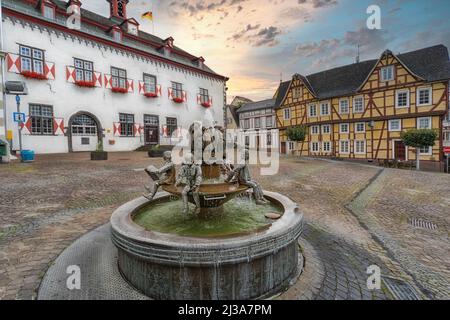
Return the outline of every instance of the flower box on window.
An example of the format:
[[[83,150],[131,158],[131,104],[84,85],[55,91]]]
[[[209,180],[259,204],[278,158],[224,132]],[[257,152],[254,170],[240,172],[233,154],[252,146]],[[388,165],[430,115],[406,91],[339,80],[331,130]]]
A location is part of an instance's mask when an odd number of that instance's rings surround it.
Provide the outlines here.
[[[158,97],[158,94],[154,92],[145,92],[144,95],[145,97],[150,98],[154,98]]]
[[[95,83],[95,81],[75,81],[75,83],[77,86],[84,87],[92,88],[96,86]]]
[[[183,98],[175,97],[173,99],[174,102],[179,104],[184,102],[184,99]]]
[[[208,101],[206,102],[202,102],[201,105],[206,108],[207,108],[211,107],[211,103]]]
[[[111,90],[112,92],[117,93],[125,94],[129,92],[128,91],[126,88],[118,87],[112,87]]]
[[[27,78],[41,80],[47,80],[47,78],[44,74],[36,72],[30,71],[22,71],[21,74],[22,75]]]

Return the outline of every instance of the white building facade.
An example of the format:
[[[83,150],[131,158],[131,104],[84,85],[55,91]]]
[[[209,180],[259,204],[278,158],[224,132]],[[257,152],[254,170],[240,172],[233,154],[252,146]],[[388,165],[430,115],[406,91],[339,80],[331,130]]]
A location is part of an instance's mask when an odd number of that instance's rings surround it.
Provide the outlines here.
[[[217,125],[223,125],[225,89],[227,78],[217,74],[206,66],[202,57],[195,57],[176,47],[172,37],[164,40],[140,31],[137,21],[126,16],[127,0],[104,0],[105,4],[110,6],[112,15],[108,18],[99,16],[91,12],[81,9],[81,29],[71,29],[67,27],[67,7],[76,11],[81,5],[80,1],[26,0],[3,0],[3,12],[4,50],[7,54],[6,61],[6,81],[26,81],[29,93],[21,98],[21,111],[26,114],[26,122],[22,129],[23,149],[30,149],[38,153],[59,153],[96,150],[97,143],[101,140],[105,151],[130,151],[144,145],[175,145],[182,129],[187,129],[193,121],[212,117]],[[16,110],[15,96],[8,96],[6,100],[6,122],[14,132],[12,150],[19,150],[17,125],[13,121],[13,114]]]

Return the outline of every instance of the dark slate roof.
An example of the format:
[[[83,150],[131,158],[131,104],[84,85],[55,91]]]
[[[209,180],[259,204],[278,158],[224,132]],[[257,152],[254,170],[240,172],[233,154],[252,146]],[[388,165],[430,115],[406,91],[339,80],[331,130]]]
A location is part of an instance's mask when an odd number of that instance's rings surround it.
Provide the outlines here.
[[[241,106],[237,111],[237,113],[247,112],[252,111],[264,109],[273,108],[275,107],[275,99],[266,99],[268,100],[264,100],[255,102],[247,103]]]
[[[287,81],[280,83],[280,85],[277,91],[277,95],[275,98],[275,108],[277,108],[280,106],[284,99],[289,88],[291,81],[292,80],[288,81]]]
[[[377,64],[378,60],[370,60],[335,68],[306,76],[297,75],[319,99],[325,99],[353,94],[357,92]],[[397,57],[411,72],[429,82],[450,79],[450,63],[448,49],[443,45],[439,45],[397,55]],[[281,101],[277,100],[276,106],[279,107],[284,99],[284,95]],[[387,50],[383,54],[391,52]]]
[[[201,68],[192,61],[197,57],[190,54],[175,45],[174,50],[175,54],[170,56],[166,56],[157,48],[141,42],[126,38],[124,38],[121,44],[144,51],[162,58],[174,61],[215,75],[220,76],[206,65]],[[31,6],[24,1],[10,0],[4,0],[2,5],[7,7],[45,20],[46,18],[42,16],[38,7]],[[87,10],[82,7],[81,12],[82,17],[96,22],[107,28],[117,25],[120,25],[124,20],[116,18],[108,18]],[[85,23],[83,23],[81,29],[82,32],[108,40],[112,40],[111,36],[105,32],[102,28]],[[164,40],[154,35],[141,31],[139,31],[138,37],[144,40],[154,42],[156,47],[164,45]],[[67,1],[59,0],[52,0],[59,8],[65,11],[67,7]],[[65,18],[56,17],[58,18],[52,22],[59,24],[65,25]],[[109,4],[105,0],[105,6]]]

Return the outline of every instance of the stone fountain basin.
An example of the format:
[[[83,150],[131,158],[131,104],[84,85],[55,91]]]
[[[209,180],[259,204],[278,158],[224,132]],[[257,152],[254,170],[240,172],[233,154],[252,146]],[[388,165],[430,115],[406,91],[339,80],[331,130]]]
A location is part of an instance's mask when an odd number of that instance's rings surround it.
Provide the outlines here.
[[[299,254],[297,242],[303,227],[303,214],[299,212],[297,204],[281,194],[264,191],[267,200],[274,202],[283,208],[283,215],[268,228],[255,233],[226,238],[200,238],[180,236],[149,231],[133,222],[133,217],[138,211],[152,203],[144,198],[139,198],[125,204],[116,210],[111,217],[112,239],[118,250],[118,262],[120,270],[125,279],[141,292],[154,299],[174,300],[209,299],[217,300],[252,299],[263,298],[276,294],[288,286],[297,276],[303,267],[299,263]],[[170,193],[158,193],[153,201],[170,200]]]

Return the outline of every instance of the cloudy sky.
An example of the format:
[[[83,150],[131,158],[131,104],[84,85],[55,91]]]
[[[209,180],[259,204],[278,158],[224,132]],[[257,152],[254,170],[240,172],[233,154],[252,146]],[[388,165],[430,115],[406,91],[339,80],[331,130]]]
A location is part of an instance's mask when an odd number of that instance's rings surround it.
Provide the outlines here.
[[[361,46],[361,60],[378,58],[381,52],[388,48],[396,53],[409,51],[436,44],[444,44],[450,48],[450,0],[249,0],[130,0],[128,7],[128,16],[134,16],[141,24],[141,29],[163,38],[174,37],[176,45],[195,55],[204,57],[207,64],[217,72],[231,78],[228,83],[230,99],[236,95],[244,96],[252,99],[264,99],[272,96],[281,78],[286,81],[295,73],[300,73],[305,75],[354,62],[357,51],[357,44]],[[382,30],[370,30],[366,27],[367,7],[373,4],[381,6]],[[83,7],[108,17],[109,11],[106,0],[84,0]],[[154,15],[154,23],[141,19],[140,14],[151,9]]]

